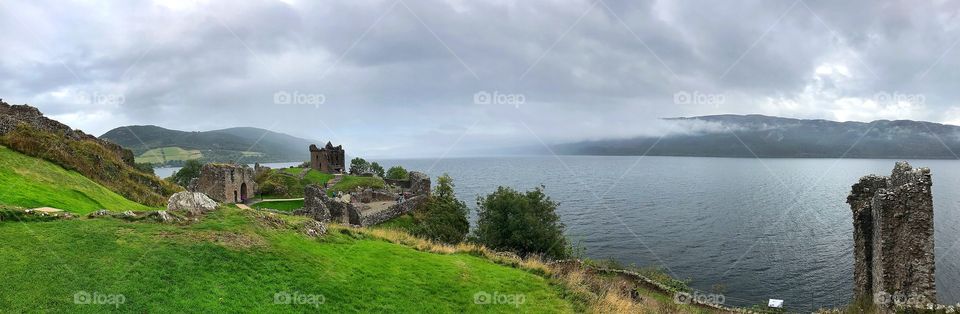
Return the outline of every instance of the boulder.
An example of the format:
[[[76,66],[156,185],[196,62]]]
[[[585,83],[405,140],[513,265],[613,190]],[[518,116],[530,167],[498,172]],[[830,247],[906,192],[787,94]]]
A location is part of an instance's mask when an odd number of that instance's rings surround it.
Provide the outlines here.
[[[203,193],[195,192],[178,192],[169,198],[167,209],[174,212],[179,211],[184,212],[191,216],[196,216],[216,209],[218,205],[216,201],[213,200]]]

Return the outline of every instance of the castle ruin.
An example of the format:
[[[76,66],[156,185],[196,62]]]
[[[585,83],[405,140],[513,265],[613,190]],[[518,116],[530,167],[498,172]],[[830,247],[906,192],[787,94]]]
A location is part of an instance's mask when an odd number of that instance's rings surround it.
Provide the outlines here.
[[[892,303],[925,304],[936,302],[936,294],[934,272],[934,229],[931,173],[928,168],[913,169],[907,162],[897,162],[890,177],[871,175],[863,177],[853,186],[847,201],[853,211],[854,235],[854,296],[862,298],[871,298],[875,304],[888,306]]]
[[[311,145],[309,148],[311,157],[310,163],[310,167],[315,170],[327,173],[342,173],[346,170],[345,163],[345,153],[341,145],[336,146],[334,147],[331,142],[328,142],[324,148],[319,148],[315,145]]]
[[[257,185],[255,181],[255,174],[253,169],[246,165],[224,164],[211,163],[203,165],[200,172],[200,176],[192,181],[189,187],[190,191],[203,193],[220,203],[243,203],[250,198],[254,196],[257,190]]]

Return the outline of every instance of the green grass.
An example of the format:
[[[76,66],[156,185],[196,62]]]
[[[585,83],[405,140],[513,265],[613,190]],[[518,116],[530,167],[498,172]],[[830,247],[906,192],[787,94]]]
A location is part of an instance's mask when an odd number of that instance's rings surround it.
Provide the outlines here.
[[[326,173],[311,169],[309,173],[303,178],[306,180],[305,184],[317,184],[323,186],[334,177],[334,175]]]
[[[203,156],[200,150],[188,150],[178,147],[163,147],[159,148],[150,149],[134,159],[138,163],[146,163],[161,164],[170,161],[178,160],[183,161],[202,158]]]
[[[273,170],[268,174],[259,178],[257,182],[263,188],[269,185],[282,186],[286,193],[271,193],[260,195],[264,199],[272,199],[299,198],[303,197],[304,187],[310,184],[316,184],[324,187],[326,183],[333,178],[332,174],[325,173],[311,169],[303,179],[298,178],[304,168],[284,168]]]
[[[128,200],[93,181],[74,171],[69,171],[55,164],[41,159],[30,157],[0,145],[0,187],[0,204],[31,208],[48,206],[79,214],[86,214],[100,209],[119,210],[149,210],[153,208]]]
[[[287,211],[291,211],[305,207],[304,206],[304,200],[296,200],[292,201],[266,201],[255,204],[251,207],[259,209],[267,208],[276,210]]]
[[[329,189],[329,193],[341,192],[339,191],[347,192],[351,191],[358,187],[382,188],[386,186],[382,178],[374,177],[364,177],[360,176],[344,175],[341,181]]]
[[[431,313],[480,313],[495,312],[568,313],[573,311],[562,290],[543,277],[465,254],[442,255],[417,251],[411,248],[353,234],[334,233],[320,239],[310,239],[290,229],[271,229],[255,221],[251,212],[227,207],[208,215],[201,222],[184,226],[143,222],[126,222],[113,219],[82,219],[29,223],[0,223],[0,238],[5,239],[0,251],[0,307],[5,312],[65,312],[98,313],[102,312],[151,313],[162,312],[223,313],[246,312],[269,313],[309,312],[340,313],[368,312]],[[474,304],[474,294],[480,292],[524,295],[526,302],[518,306]],[[125,303],[117,305],[75,305],[74,296],[81,291],[106,295],[123,295]],[[280,292],[324,296],[325,302],[319,306],[275,304],[274,295]]]
[[[382,223],[375,226],[378,228],[394,229],[403,231],[410,232],[415,228],[415,223],[412,214],[405,214]]]

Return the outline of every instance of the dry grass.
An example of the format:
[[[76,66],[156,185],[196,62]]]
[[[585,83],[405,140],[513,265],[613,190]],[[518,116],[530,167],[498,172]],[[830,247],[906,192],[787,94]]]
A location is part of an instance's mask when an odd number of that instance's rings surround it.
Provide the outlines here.
[[[327,228],[332,232],[340,232],[347,228],[350,232],[362,234],[393,243],[407,246],[422,251],[440,254],[467,254],[481,257],[496,263],[522,269],[546,277],[564,288],[573,300],[583,306],[583,311],[591,313],[673,313],[698,312],[698,310],[679,306],[670,302],[659,301],[652,297],[640,296],[634,283],[630,283],[619,277],[602,275],[586,269],[579,264],[546,262],[541,256],[530,256],[522,258],[512,253],[497,252],[480,245],[469,243],[462,243],[455,245],[439,243],[417,237],[398,229],[374,228],[354,228],[330,223]],[[632,297],[637,295],[637,301]]]

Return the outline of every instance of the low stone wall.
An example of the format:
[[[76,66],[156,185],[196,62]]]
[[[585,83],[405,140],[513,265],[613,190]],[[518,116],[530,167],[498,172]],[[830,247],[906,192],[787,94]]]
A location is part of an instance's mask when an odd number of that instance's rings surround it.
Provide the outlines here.
[[[395,204],[387,209],[379,212],[361,215],[357,225],[364,226],[370,226],[382,223],[412,211],[426,200],[428,196],[417,196],[406,200],[402,203]]]

